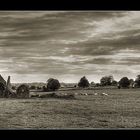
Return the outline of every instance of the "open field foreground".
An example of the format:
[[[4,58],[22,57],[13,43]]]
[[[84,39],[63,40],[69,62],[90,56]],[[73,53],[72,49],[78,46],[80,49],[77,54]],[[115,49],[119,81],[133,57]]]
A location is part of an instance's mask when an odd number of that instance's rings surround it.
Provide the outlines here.
[[[140,89],[107,89],[105,90],[88,90],[62,91],[65,92],[72,93],[77,93],[81,92],[91,94],[87,96],[83,95],[76,95],[76,99],[68,99],[70,100],[64,99],[46,98],[40,99],[42,98],[19,99],[0,98],[0,128],[140,128]],[[95,92],[100,93],[104,92],[108,94],[108,96],[96,95],[92,94]]]

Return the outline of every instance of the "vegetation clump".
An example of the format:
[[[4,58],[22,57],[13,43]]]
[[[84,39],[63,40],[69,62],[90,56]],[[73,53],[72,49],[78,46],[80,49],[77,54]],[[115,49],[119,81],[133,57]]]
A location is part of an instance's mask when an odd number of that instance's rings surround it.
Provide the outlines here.
[[[114,80],[113,76],[105,76],[100,79],[100,84],[103,86],[111,86],[113,81],[114,81]]]
[[[28,98],[29,96],[29,91],[30,93],[29,88],[30,87],[26,84],[22,84],[17,88],[16,92],[16,96],[19,98]]]
[[[85,76],[81,78],[78,84],[78,88],[79,87],[85,88],[90,86],[88,85],[90,85],[88,80]]]
[[[120,79],[119,83],[119,87],[122,88],[129,88],[130,82],[128,78],[126,77],[124,77]]]
[[[137,87],[140,87],[140,75],[137,75],[136,79],[135,80],[136,85],[137,83]]]
[[[34,90],[32,89],[36,89],[36,86],[32,85],[31,84],[30,89]]]
[[[48,78],[47,85],[47,91],[55,91],[59,89],[61,85],[60,84],[58,80],[56,79],[50,78],[49,80]],[[45,87],[44,88],[45,90]]]

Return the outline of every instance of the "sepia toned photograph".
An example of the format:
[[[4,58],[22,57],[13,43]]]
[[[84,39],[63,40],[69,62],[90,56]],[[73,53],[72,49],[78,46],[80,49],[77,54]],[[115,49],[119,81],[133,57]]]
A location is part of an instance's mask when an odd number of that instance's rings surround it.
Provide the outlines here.
[[[96,11],[91,11],[0,11],[0,129],[113,129],[140,128],[140,11]]]

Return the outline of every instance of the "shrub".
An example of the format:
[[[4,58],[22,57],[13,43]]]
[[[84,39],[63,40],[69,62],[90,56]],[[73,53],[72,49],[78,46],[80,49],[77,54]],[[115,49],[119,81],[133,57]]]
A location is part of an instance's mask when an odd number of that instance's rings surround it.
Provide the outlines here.
[[[15,90],[16,90],[16,86],[12,86],[12,89]]]
[[[25,98],[29,97],[29,91],[30,93],[29,86],[26,84],[23,84],[19,85],[19,86],[16,91],[16,96],[19,98]]]
[[[83,88],[88,87],[89,87],[90,83],[89,85],[89,82],[85,76],[81,78],[78,84],[78,86]]]
[[[36,86],[32,85],[31,84],[30,89],[36,89]]]
[[[41,88],[43,87],[38,86],[37,85],[37,90],[43,89]]]
[[[43,91],[48,91],[47,87],[45,86],[42,87]]]

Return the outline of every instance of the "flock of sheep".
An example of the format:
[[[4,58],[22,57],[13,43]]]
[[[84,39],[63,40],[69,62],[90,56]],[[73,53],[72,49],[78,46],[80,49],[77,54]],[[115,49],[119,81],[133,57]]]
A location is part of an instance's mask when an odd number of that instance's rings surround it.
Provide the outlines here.
[[[51,92],[53,93],[41,94],[31,94],[30,97],[46,98],[50,97],[57,98],[70,99],[74,99],[76,95],[80,95],[85,96],[92,95],[99,96],[97,95],[102,96],[108,96],[108,94],[103,92],[104,93],[96,93],[98,92],[87,94],[89,93],[57,93]]]
[[[82,93],[75,93],[75,95],[86,95],[84,96],[93,95],[97,95],[95,96],[99,95],[104,96],[108,96],[108,94],[103,92],[104,93],[96,93],[96,92],[92,94]]]

